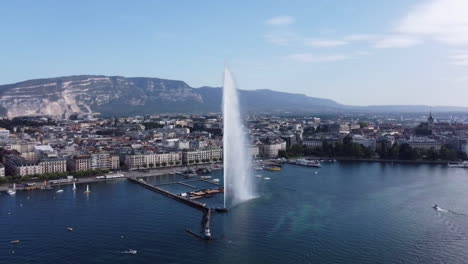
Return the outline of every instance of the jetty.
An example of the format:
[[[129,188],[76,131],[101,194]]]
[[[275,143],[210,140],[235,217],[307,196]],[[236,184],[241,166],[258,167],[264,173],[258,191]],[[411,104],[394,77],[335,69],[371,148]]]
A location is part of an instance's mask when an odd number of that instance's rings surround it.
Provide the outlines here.
[[[162,189],[160,187],[149,184],[142,179],[126,178],[131,182],[142,186],[148,189],[159,193],[167,197],[171,198],[201,211],[203,214],[201,222],[201,228],[200,235],[194,232],[186,229],[186,231],[195,236],[201,239],[206,240],[211,240],[210,222],[211,224],[211,208],[207,207],[206,204],[195,201],[193,197],[194,195],[184,196],[172,193]],[[197,192],[190,192],[193,193],[197,193],[200,198],[206,195],[211,195],[215,193],[223,192],[224,191],[221,186],[218,190],[205,190]],[[180,181],[175,183],[181,183]]]
[[[142,179],[127,178],[130,182],[138,184],[146,188],[159,193],[165,196],[173,199],[183,203],[199,210],[203,211],[203,212],[208,210],[209,208],[205,206],[207,205],[206,204],[198,202],[188,198],[175,194],[172,193],[162,189],[156,186],[151,185]]]

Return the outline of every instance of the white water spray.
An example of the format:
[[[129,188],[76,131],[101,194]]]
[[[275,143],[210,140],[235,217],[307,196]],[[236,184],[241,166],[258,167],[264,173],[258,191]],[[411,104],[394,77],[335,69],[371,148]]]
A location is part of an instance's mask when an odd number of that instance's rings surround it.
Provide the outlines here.
[[[223,148],[224,170],[224,207],[228,205],[235,205],[255,197],[254,193],[253,178],[251,172],[251,156],[247,149],[247,141],[241,119],[240,108],[236,86],[232,74],[226,66],[224,73],[223,98]]]

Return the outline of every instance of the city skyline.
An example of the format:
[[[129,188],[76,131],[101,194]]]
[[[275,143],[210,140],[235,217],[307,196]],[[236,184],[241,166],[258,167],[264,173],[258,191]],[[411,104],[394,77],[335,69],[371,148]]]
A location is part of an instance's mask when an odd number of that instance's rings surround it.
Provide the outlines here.
[[[220,5],[215,2],[194,3],[180,2],[146,2],[130,6],[123,2],[98,2],[62,3],[58,1],[28,2],[28,10],[18,3],[7,3],[2,11],[0,30],[9,41],[0,43],[3,57],[1,85],[30,79],[83,74],[95,74],[154,77],[181,80],[194,87],[206,86],[221,86],[223,64],[228,63],[236,74],[240,89],[269,89],[331,99],[343,104],[364,105],[414,104],[468,106],[466,102],[468,78],[466,71],[468,64],[468,20],[464,14],[468,12],[468,3],[461,0],[427,0],[395,1],[383,3],[362,0],[349,3],[334,1],[298,1],[294,3],[261,1],[255,3],[239,2]]]

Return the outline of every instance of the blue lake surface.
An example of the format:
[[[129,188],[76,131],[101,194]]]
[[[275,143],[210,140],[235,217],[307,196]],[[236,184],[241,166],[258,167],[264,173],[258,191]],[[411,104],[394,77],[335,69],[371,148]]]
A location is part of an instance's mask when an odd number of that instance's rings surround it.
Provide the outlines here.
[[[62,186],[64,193],[56,193],[57,189],[41,191],[18,191],[15,196],[0,193],[0,263],[250,263],[468,263],[468,170],[435,165],[413,165],[341,162],[324,164],[320,169],[287,165],[279,172],[254,172],[272,179],[255,178],[258,184],[258,198],[239,205],[226,214],[215,214],[212,223],[213,241],[202,241],[185,232],[185,227],[198,232],[201,218],[199,211],[125,180],[120,180],[90,184],[91,194],[84,194],[85,185],[77,185],[78,189],[75,193],[70,186]],[[158,178],[147,178],[148,182],[155,184],[180,180],[180,176],[165,176]],[[165,185],[165,189],[175,192],[192,191],[191,187],[180,185]],[[222,195],[203,200],[214,207],[222,205]],[[189,183],[200,188],[208,188],[214,185],[204,182]],[[139,250],[136,255],[121,253],[129,249]],[[212,173],[214,178],[222,178],[222,171]],[[444,209],[435,210],[431,207],[435,203]],[[21,240],[20,244],[10,244],[11,240]],[[74,232],[67,231],[66,227],[74,227]]]

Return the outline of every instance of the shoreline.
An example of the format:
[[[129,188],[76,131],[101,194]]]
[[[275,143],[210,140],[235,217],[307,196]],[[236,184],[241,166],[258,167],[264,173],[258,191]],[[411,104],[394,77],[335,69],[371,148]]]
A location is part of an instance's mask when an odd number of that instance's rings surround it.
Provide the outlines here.
[[[146,172],[142,170],[133,170],[114,172],[110,173],[120,173],[124,175],[123,177],[104,179],[98,179],[97,176],[104,176],[100,175],[95,176],[87,177],[74,178],[71,182],[67,182],[58,184],[50,185],[53,187],[63,185],[71,185],[74,181],[77,185],[82,184],[100,182],[117,180],[122,179],[142,177],[155,177],[167,175],[175,175],[179,172],[191,168],[210,168],[213,170],[217,170],[222,169],[222,166],[218,168],[212,168],[212,164],[198,164],[194,165],[187,165],[171,167],[151,169],[143,169],[147,171]],[[0,192],[6,192],[10,187],[14,183],[9,183],[0,185]],[[16,184],[35,183],[42,184],[43,181],[31,180],[26,181],[22,181],[16,182]],[[27,187],[17,187],[17,190],[28,190]],[[41,189],[28,189],[32,191]]]
[[[217,170],[222,169],[222,166],[216,168],[212,168],[212,164],[199,164],[195,165],[187,165],[171,167],[135,170],[131,170],[115,172],[112,173],[122,173],[124,177],[104,179],[99,179],[95,176],[78,178],[74,178],[73,181],[59,184],[52,185],[51,187],[62,185],[69,185],[74,183],[80,184],[100,182],[139,177],[155,177],[167,175],[175,175],[182,170],[185,170],[191,168],[210,168],[213,170]],[[341,157],[334,158],[324,157],[298,157],[287,159],[289,160],[293,160],[305,158],[309,158],[313,160],[335,160],[339,162],[368,162],[408,164],[442,165],[446,165],[450,162],[459,162],[457,161],[448,161],[410,160],[400,160],[378,159],[374,158],[368,159],[351,158]],[[11,182],[6,184],[0,185],[0,192],[6,192],[12,184]],[[42,181],[27,180],[29,181],[21,181],[16,184],[22,184],[34,182],[35,183],[41,183]],[[277,159],[265,159],[263,160],[255,160],[252,162],[277,161]],[[28,190],[27,187],[17,187],[17,190]],[[30,189],[34,191],[39,189]],[[221,163],[215,163],[219,165]]]
[[[306,159],[308,158],[312,160],[323,160],[327,161],[332,160],[341,161],[364,162],[368,162],[391,163],[414,164],[421,164],[442,165],[448,165],[448,163],[457,163],[462,161],[449,161],[437,160],[433,161],[429,160],[397,160],[389,159],[367,158],[354,158],[340,157],[336,157],[332,158],[328,157],[304,156],[306,157],[299,157],[291,158],[288,160]]]

